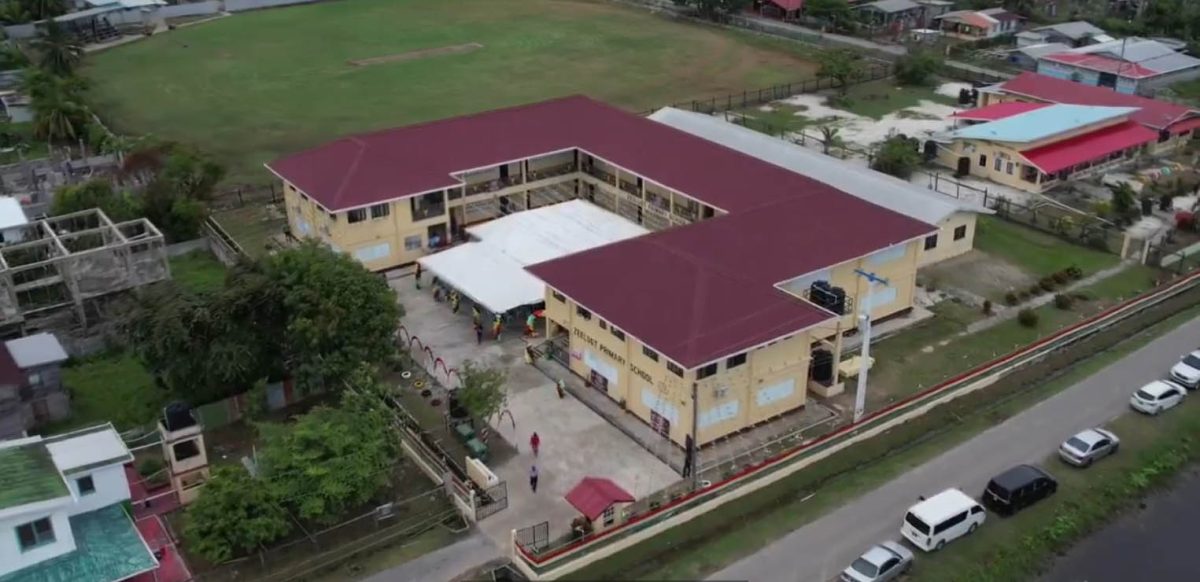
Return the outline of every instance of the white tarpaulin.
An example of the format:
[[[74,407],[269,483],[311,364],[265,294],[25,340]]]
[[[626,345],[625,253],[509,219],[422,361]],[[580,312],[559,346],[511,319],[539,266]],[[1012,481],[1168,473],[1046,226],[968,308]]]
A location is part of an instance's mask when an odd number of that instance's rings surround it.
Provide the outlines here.
[[[534,304],[544,300],[545,288],[542,282],[525,271],[524,267],[596,247],[646,234],[645,228],[583,200],[575,200],[510,215],[467,229],[475,240],[419,259],[422,267],[492,313],[503,313],[520,306]]]

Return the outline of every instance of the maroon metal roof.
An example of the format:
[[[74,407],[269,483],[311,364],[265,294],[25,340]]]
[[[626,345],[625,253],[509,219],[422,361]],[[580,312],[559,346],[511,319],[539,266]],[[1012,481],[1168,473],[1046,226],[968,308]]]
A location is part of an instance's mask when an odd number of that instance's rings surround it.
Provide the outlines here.
[[[1044,173],[1051,174],[1087,162],[1098,160],[1116,152],[1156,141],[1158,133],[1134,121],[1130,120],[1122,123],[1106,127],[1061,141],[1021,152],[1023,156]]]
[[[1123,94],[1107,88],[1093,86],[1034,73],[1026,72],[1001,84],[1000,88],[1005,92],[1040,100],[1055,103],[1102,106],[1138,107],[1139,111],[1131,115],[1131,119],[1154,129],[1174,129],[1172,125],[1198,113],[1194,109],[1184,106],[1134,95]]]
[[[597,519],[611,506],[615,503],[624,502],[631,502],[635,500],[633,496],[608,478],[586,477],[567,493],[565,497],[568,502],[579,511],[590,521]]]
[[[577,96],[342,139],[271,163],[271,169],[329,209],[340,210],[457,185],[450,173],[491,166],[540,154],[578,148],[731,214],[572,255],[528,268],[538,278],[688,369],[796,332],[828,319],[830,314],[772,287],[784,280],[828,267],[934,231],[934,227],[860,200],[826,184],[681,131],[581,96]]]
[[[6,345],[0,345],[0,385],[21,386],[25,381],[25,375],[15,361]]]

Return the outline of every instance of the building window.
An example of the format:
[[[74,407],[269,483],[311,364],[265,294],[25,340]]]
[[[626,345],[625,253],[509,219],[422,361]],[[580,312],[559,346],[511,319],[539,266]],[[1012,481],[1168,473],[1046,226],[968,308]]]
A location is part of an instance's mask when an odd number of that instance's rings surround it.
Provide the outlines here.
[[[421,235],[414,235],[405,238],[404,240],[405,250],[409,251],[418,250],[421,248],[422,243],[422,239]]]
[[[962,225],[955,228],[953,235],[953,239],[956,241],[965,238],[967,234],[967,225]]]
[[[747,357],[745,353],[733,356],[727,359],[726,364],[726,369],[734,368],[741,365],[745,363]]]
[[[593,314],[588,310],[584,308],[577,306],[576,312],[579,317],[586,320],[590,320]]]
[[[608,526],[612,525],[615,519],[615,508],[611,506],[604,510],[603,515],[603,525]]]
[[[348,223],[353,224],[359,222],[365,221],[367,218],[367,210],[363,208],[359,208],[347,212]]]
[[[387,217],[390,213],[390,203],[382,203],[370,207],[371,218],[373,219]]]
[[[81,496],[91,494],[95,492],[95,485],[92,476],[86,476],[76,480],[77,488]]]
[[[982,167],[986,167],[987,165],[987,156],[985,155],[980,155],[979,158],[979,166]]]
[[[302,201],[307,202],[309,201],[309,199],[307,195],[303,193],[300,193],[300,197]]]
[[[1006,173],[1010,175],[1012,175],[1014,171],[1014,163],[1012,162],[1006,162]]]
[[[624,341],[627,338],[624,332],[615,327],[611,327],[610,330],[612,334],[620,340]]]
[[[643,345],[643,352],[644,356],[654,361],[659,361],[659,357],[657,353],[653,350]]]
[[[564,303],[566,302],[566,300],[565,296],[558,292],[554,291],[551,292],[552,296],[557,300]]]
[[[666,365],[669,370],[676,375],[683,378],[683,369],[677,365],[672,362],[668,361]]]
[[[599,323],[599,327],[603,330],[607,330],[608,328],[607,322],[600,320]]]
[[[177,462],[189,459],[200,455],[200,450],[197,445],[195,440],[187,440],[175,444],[172,448],[174,458]]]
[[[1159,132],[1157,143],[1161,144],[1167,142],[1171,136],[1169,132],[1165,130]]]
[[[928,251],[933,249],[937,247],[938,241],[938,234],[934,234],[929,236],[924,239],[924,250]]]
[[[993,166],[995,171],[1001,171],[1003,161],[1001,158],[997,157],[995,158],[994,159],[994,166]]]
[[[698,369],[697,374],[697,379],[703,379],[712,376],[716,374],[718,369],[718,364],[714,362],[708,365]]]
[[[44,518],[18,526],[16,530],[21,551],[28,551],[44,545],[50,544],[56,542],[52,524],[49,518]]]
[[[27,378],[29,386],[33,387],[37,387],[41,386],[42,382],[42,377],[39,372],[35,372],[29,374]]]

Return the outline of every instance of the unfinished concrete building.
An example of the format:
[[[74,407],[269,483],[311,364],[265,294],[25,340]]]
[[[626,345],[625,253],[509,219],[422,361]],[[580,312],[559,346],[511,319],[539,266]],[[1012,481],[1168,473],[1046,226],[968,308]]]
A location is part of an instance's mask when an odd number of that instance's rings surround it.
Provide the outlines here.
[[[165,279],[170,276],[164,237],[150,221],[143,219],[114,223],[99,208],[39,220],[4,232],[8,244],[0,248],[0,327],[25,326],[40,318],[72,314],[77,324],[87,328],[90,303],[108,295]]]

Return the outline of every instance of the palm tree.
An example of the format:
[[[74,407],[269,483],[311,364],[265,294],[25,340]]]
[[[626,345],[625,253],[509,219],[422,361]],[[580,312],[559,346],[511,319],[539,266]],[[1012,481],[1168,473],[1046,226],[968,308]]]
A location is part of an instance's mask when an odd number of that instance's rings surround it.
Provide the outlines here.
[[[35,135],[50,141],[62,141],[73,140],[81,135],[85,111],[83,106],[69,94],[58,92],[47,95],[39,101],[32,102]]]
[[[38,63],[41,68],[55,75],[64,76],[71,75],[82,59],[83,49],[77,38],[69,33],[53,20],[48,20],[40,35],[31,44],[37,51],[39,55]]]
[[[36,21],[48,19],[64,14],[67,10],[64,0],[19,0],[18,4],[22,5],[24,9],[30,16],[32,20]]]
[[[823,153],[829,155],[832,147],[836,145],[840,144],[841,140],[839,136],[840,129],[831,125],[822,125],[819,129],[821,133],[821,141],[823,148]]]

